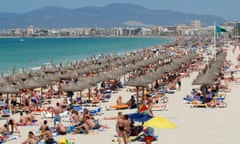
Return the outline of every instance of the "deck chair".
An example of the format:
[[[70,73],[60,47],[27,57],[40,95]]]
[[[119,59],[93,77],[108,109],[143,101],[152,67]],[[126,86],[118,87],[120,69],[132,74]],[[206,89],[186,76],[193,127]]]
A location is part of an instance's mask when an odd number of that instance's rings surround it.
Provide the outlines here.
[[[8,109],[4,109],[3,111],[2,109],[1,118],[5,119],[3,118],[7,118],[11,116],[12,114],[12,112]]]
[[[93,110],[89,110],[90,114],[95,115],[101,115],[102,113],[102,108],[100,107],[96,108],[98,109]]]
[[[207,108],[209,106],[205,103],[202,103],[194,101],[191,103],[191,108],[198,108],[196,107],[201,108]]]

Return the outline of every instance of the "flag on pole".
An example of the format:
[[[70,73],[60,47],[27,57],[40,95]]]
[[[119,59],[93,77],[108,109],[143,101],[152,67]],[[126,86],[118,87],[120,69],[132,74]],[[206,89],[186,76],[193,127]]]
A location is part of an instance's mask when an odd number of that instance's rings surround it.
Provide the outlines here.
[[[221,27],[216,25],[216,29],[215,29],[217,34],[221,34],[221,32],[227,32],[227,30]]]

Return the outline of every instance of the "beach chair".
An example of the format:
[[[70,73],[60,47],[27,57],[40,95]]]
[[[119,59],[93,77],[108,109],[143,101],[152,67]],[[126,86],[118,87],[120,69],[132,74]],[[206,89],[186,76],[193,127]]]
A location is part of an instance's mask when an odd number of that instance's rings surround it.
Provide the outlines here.
[[[102,112],[102,108],[100,107],[96,108],[98,109],[93,110],[89,110],[90,114],[95,115],[99,115],[104,114]]]
[[[154,105],[153,104],[152,111],[167,111],[168,109],[168,104],[166,103],[163,103]]]
[[[164,97],[160,97],[157,104],[153,105],[152,110],[155,111],[159,111],[168,110],[168,97],[166,96],[162,96]]]
[[[10,117],[12,114],[12,113],[9,109],[5,109],[3,110],[2,110],[0,118],[2,119],[6,119]]]
[[[209,106],[205,103],[201,103],[200,101],[193,100],[190,107],[193,108],[206,108]]]
[[[102,103],[103,102],[110,102],[111,100],[111,93],[105,93],[103,97]]]
[[[80,106],[77,106],[72,108],[77,111],[81,114],[83,113],[83,111],[84,107]]]
[[[183,101],[188,104],[191,104],[193,99],[190,97],[183,97]]]
[[[65,122],[69,122],[70,120],[70,115],[69,111],[65,111],[61,113],[60,114],[61,120]]]

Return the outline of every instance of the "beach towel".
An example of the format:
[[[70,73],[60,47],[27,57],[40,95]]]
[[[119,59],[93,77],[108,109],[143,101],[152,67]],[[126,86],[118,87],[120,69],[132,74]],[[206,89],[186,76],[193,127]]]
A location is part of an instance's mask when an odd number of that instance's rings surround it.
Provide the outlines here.
[[[143,112],[147,110],[148,110],[148,109],[146,105],[142,105],[139,110],[139,112]]]
[[[41,123],[37,120],[32,120],[32,124],[24,124],[18,123],[17,126],[39,126],[40,124]]]
[[[112,142],[124,142],[123,138],[121,137],[122,138],[118,138],[112,139]],[[130,141],[135,141],[137,136],[130,136]]]
[[[12,135],[1,136],[0,139],[0,143],[5,143],[9,141],[15,140],[21,136],[15,135],[10,134]]]
[[[123,104],[125,105],[117,105],[111,106],[111,108],[120,109],[125,109],[129,107],[130,106]]]

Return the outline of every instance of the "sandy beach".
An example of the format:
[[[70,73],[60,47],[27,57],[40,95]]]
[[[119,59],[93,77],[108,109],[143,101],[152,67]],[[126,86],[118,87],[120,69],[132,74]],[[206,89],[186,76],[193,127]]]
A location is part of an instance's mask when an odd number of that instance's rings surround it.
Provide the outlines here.
[[[170,120],[176,124],[178,128],[172,129],[155,129],[155,134],[159,136],[157,141],[154,141],[153,144],[184,144],[182,143],[191,144],[235,144],[239,142],[240,126],[238,123],[240,120],[240,116],[237,115],[240,113],[239,102],[240,102],[239,91],[239,85],[236,83],[230,83],[231,92],[226,92],[227,95],[225,101],[227,104],[227,108],[191,108],[190,104],[186,104],[183,100],[183,97],[189,94],[192,89],[200,86],[196,85],[192,85],[192,81],[196,78],[198,72],[191,72],[190,77],[182,78],[182,87],[180,91],[176,91],[174,94],[166,94],[169,98],[168,105],[168,110],[164,111],[153,111],[154,116],[162,116]],[[54,137],[57,141],[63,137],[65,137],[69,139],[73,139],[75,144],[97,144],[95,143],[104,144],[114,144],[119,142],[114,142],[111,140],[116,140],[115,124],[117,120],[103,120],[102,123],[107,125],[110,129],[105,129],[102,131],[94,131],[87,135],[85,134],[68,134],[65,136],[58,136]],[[123,101],[127,101],[134,93],[127,91],[128,87],[124,87],[112,95],[112,98],[110,102],[101,104],[104,114],[100,117],[107,117],[116,116],[119,111],[121,111],[125,114],[132,113],[136,112],[136,109],[114,110],[106,110],[106,106],[113,105],[116,103],[116,99],[120,94],[123,98]],[[14,144],[23,142],[27,137],[28,131],[39,132],[39,125],[33,126],[19,126],[18,128],[21,132],[19,138],[6,142],[6,144]],[[232,52],[233,45],[228,47],[227,56],[227,60],[231,60],[235,66],[237,63],[237,56],[240,52],[238,47],[234,55]],[[54,99],[51,105],[54,105],[60,99]],[[143,144],[143,142],[130,142],[133,144]],[[240,77],[240,74],[236,73],[234,77]],[[19,114],[15,114],[14,117],[18,119]],[[53,123],[50,118],[50,126],[53,126]],[[40,115],[35,116],[39,119],[41,119]],[[1,120],[1,125],[6,121]],[[63,122],[63,123],[67,125],[67,122]]]

